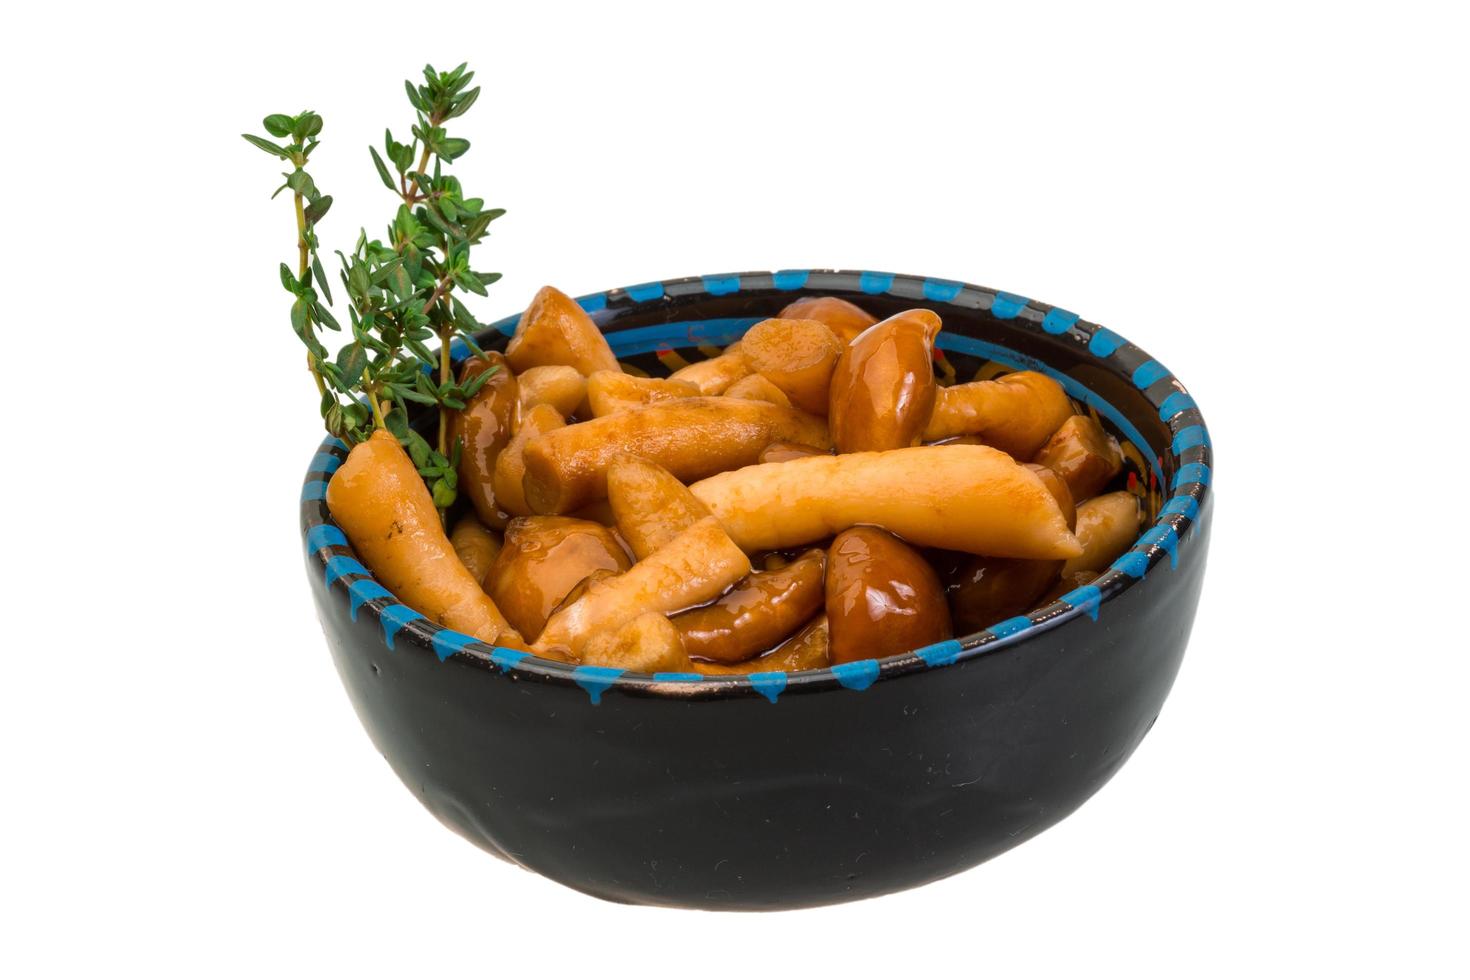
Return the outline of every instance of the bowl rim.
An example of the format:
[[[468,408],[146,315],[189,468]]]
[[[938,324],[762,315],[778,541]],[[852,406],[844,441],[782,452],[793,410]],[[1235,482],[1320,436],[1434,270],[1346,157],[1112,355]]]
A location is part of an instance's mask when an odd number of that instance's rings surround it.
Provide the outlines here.
[[[640,673],[599,666],[577,666],[491,645],[439,625],[405,605],[375,581],[331,518],[325,502],[326,483],[346,456],[349,447],[330,436],[319,445],[309,465],[301,490],[301,531],[310,562],[331,602],[345,603],[354,622],[364,610],[379,623],[385,649],[397,652],[403,640],[414,655],[431,655],[513,679],[580,687],[596,705],[607,690],[678,700],[759,696],[775,704],[782,694],[842,689],[862,691],[878,682],[988,656],[1087,615],[1096,624],[1106,604],[1143,581],[1149,571],[1167,558],[1175,568],[1209,497],[1213,463],[1212,444],[1200,410],[1184,385],[1159,361],[1108,328],[1063,309],[1011,293],[952,280],[883,272],[809,269],[694,276],[657,281],[576,297],[577,302],[596,320],[686,297],[752,291],[787,293],[791,298],[835,294],[890,295],[937,307],[957,307],[1078,344],[1080,348],[1130,381],[1168,427],[1171,444],[1160,453],[1138,434],[1138,449],[1154,458],[1145,460],[1160,488],[1172,473],[1158,514],[1133,545],[1093,582],[1067,593],[1047,605],[970,634],[908,652],[812,670],[710,676],[694,673]],[[982,356],[1041,371],[1062,382],[1069,394],[1128,430],[1133,428],[1112,405],[1075,380],[1030,357],[979,339],[943,334],[947,347]],[[639,330],[641,347],[621,354],[720,341],[711,329],[741,332],[761,316],[722,321],[678,321],[678,338],[668,330]],[[511,335],[520,313],[493,322],[480,336]],[[450,349],[457,360],[470,352],[461,340]]]

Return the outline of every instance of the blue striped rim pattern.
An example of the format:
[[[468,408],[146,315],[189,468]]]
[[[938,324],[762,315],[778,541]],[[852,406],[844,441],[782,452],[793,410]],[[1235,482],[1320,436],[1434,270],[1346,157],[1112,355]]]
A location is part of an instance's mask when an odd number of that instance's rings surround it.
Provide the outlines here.
[[[485,643],[439,626],[396,600],[354,556],[344,534],[331,521],[325,503],[327,482],[349,450],[339,439],[326,439],[312,457],[301,493],[305,550],[318,562],[327,587],[342,585],[352,620],[366,607],[380,624],[385,647],[392,651],[403,636],[443,661],[460,660],[526,676],[579,686],[596,705],[609,689],[627,686],[658,693],[713,692],[762,697],[774,704],[788,688],[865,690],[886,675],[948,666],[968,657],[1008,646],[1032,632],[1081,616],[1097,621],[1107,600],[1147,575],[1164,557],[1176,568],[1181,547],[1195,523],[1211,482],[1212,444],[1196,403],[1167,369],[1109,329],[1081,320],[1076,314],[1014,295],[954,281],[874,272],[787,270],[666,280],[580,297],[577,302],[591,314],[619,311],[701,291],[719,297],[747,290],[808,291],[814,295],[839,293],[898,296],[924,302],[984,311],[1019,328],[1077,341],[1092,355],[1109,360],[1126,351],[1128,358],[1113,366],[1154,405],[1173,435],[1167,454],[1161,455],[1114,406],[1075,379],[1007,347],[959,334],[941,333],[939,347],[1017,368],[1042,371],[1062,383],[1068,394],[1097,411],[1150,457],[1149,463],[1160,485],[1172,469],[1171,492],[1151,528],[1095,582],[1067,593],[1047,607],[1005,621],[983,631],[882,660],[871,659],[791,674],[778,671],[716,677],[681,673],[642,675],[611,668],[568,665]],[[761,318],[730,317],[652,325],[608,333],[613,351],[622,358],[667,348],[730,343]],[[518,314],[490,324],[486,334],[512,335]]]

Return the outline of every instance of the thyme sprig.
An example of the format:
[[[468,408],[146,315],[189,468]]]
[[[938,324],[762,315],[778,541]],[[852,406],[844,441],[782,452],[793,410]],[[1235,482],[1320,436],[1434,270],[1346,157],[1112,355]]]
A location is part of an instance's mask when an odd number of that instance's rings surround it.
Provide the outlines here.
[[[342,330],[331,311],[332,295],[318,255],[317,225],[331,207],[332,197],[321,193],[306,168],[324,123],[314,111],[266,116],[265,130],[285,144],[244,133],[246,141],[292,165],[277,193],[292,190],[297,224],[297,266],[280,263],[281,282],[294,298],[290,313],[293,330],[307,348],[307,365],[321,397],[321,413],[328,432],[352,445],[366,439],[374,429],[387,429],[404,444],[442,512],[455,501],[460,446],[448,443],[449,412],[463,408],[491,376],[489,371],[459,385],[451,373],[450,346],[457,335],[477,354],[482,353],[472,335],[482,328],[455,291],[482,294],[501,275],[471,270],[470,252],[504,210],[484,208],[483,199],[466,197],[458,180],[442,170],[470,149],[468,140],[447,135],[442,124],[467,112],[481,92],[467,87],[474,74],[463,65],[449,72],[424,69],[425,84],[404,83],[416,117],[410,144],[399,143],[386,131],[384,149],[392,171],[374,147],[370,149],[376,169],[400,202],[383,240],[369,239],[363,230],[350,253],[338,251],[351,337],[333,358],[320,339],[319,329]],[[437,442],[433,447],[407,424],[409,403],[438,407]],[[437,338],[438,352],[427,345]]]

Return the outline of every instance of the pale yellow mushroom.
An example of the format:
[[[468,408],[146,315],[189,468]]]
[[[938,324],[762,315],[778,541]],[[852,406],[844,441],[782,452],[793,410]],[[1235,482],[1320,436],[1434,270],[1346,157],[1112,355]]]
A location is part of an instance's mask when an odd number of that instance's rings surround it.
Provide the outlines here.
[[[665,378],[639,378],[619,372],[599,371],[588,378],[586,397],[593,416],[598,417],[652,403],[699,396],[702,392],[692,383]]]
[[[733,384],[723,393],[727,397],[764,401],[786,407],[792,407],[792,401],[783,390],[761,374],[751,374]]]
[[[587,379],[571,366],[561,365],[543,365],[527,369],[517,377],[520,403],[523,412],[543,403],[552,405],[563,417],[572,416],[587,396]]]
[[[525,467],[524,453],[527,446],[533,439],[547,432],[564,427],[566,423],[562,416],[553,406],[543,403],[522,414],[518,428],[510,442],[496,459],[493,478],[493,488],[497,505],[507,513],[517,516],[529,516],[532,512],[527,504],[523,486]]]
[[[749,560],[713,516],[699,521],[624,573],[594,582],[579,598],[554,612],[534,645],[535,650],[564,651],[574,658],[579,657],[588,640],[599,633],[611,631],[650,611],[667,615],[711,601],[751,571]]]
[[[660,612],[647,612],[611,632],[599,633],[588,640],[582,652],[581,663],[645,673],[674,672],[689,672],[692,666],[683,644],[679,630]]]
[[[1139,498],[1127,491],[1118,491],[1089,499],[1078,506],[1076,536],[1081,546],[1081,554],[1070,557],[1060,572],[1063,577],[1084,571],[1103,571],[1132,546],[1140,534],[1143,515]]]
[[[711,515],[709,510],[681,483],[663,467],[630,454],[614,458],[607,471],[608,501],[619,532],[637,558],[646,558],[696,522]]]
[[[719,356],[691,363],[669,375],[670,380],[693,384],[703,396],[723,394],[734,383],[753,372],[736,343]]]
[[[502,546],[500,535],[484,526],[471,512],[460,518],[455,524],[450,535],[450,542],[461,561],[477,582],[482,582],[499,554]]]
[[[843,351],[843,344],[827,326],[816,319],[767,319],[753,326],[742,339],[740,349],[751,369],[768,380],[789,397],[791,404],[808,412],[825,415],[828,411],[829,393],[834,370]]]
[[[1029,460],[1073,413],[1072,403],[1058,383],[1046,376],[1035,372],[1024,371],[1006,375],[993,381],[977,381],[938,389],[933,408],[922,438],[930,442],[955,436],[977,435],[987,443],[1021,460]]]
[[[826,424],[818,417],[765,402],[719,397],[700,397],[642,406],[544,433],[525,446],[525,501],[536,513],[563,514],[606,496],[606,470],[616,456],[629,453],[659,464],[681,480],[692,480],[754,463],[767,445],[777,440],[827,446]]]
[[[940,445],[831,456],[814,456],[756,465],[710,477],[689,487],[746,551],[777,550],[815,542],[862,523],[884,527],[912,544],[1004,557],[1068,559],[1082,553],[1062,511],[1041,478],[1000,451],[984,446]]]

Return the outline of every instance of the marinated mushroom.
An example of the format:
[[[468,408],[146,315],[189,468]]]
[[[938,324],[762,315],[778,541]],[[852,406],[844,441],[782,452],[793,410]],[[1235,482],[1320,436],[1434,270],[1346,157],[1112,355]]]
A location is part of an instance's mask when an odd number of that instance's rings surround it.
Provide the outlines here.
[[[833,664],[895,655],[947,639],[953,636],[949,611],[938,576],[919,553],[890,533],[874,527],[854,527],[839,534],[830,546],[825,592],[825,607],[830,629],[830,657]]]
[[[748,551],[777,550],[811,544],[860,523],[882,526],[914,544],[997,556],[1052,559],[1069,558],[1082,552],[1059,506],[1040,478],[1004,453],[986,446],[944,445],[832,456],[815,456],[749,466],[696,482],[689,488],[723,524],[737,543]]]
[[[662,672],[690,672],[691,665],[682,643],[680,633],[665,615],[655,612],[649,612],[636,617],[613,632],[600,633],[589,639],[582,651],[582,663],[652,674]]]
[[[776,318],[756,323],[742,339],[740,350],[750,368],[785,394],[794,406],[808,412],[824,415],[828,413],[830,390],[834,371],[845,346],[825,324],[815,320]],[[740,382],[728,392],[733,395]]]
[[[1081,554],[1069,558],[1060,573],[1064,576],[1083,571],[1103,571],[1128,550],[1139,535],[1142,519],[1140,499],[1128,491],[1118,491],[1089,499],[1078,506],[1076,536],[1082,550]]]
[[[477,582],[483,582],[501,549],[502,543],[498,534],[487,528],[472,514],[465,514],[455,524],[450,535],[450,542],[462,563]]]
[[[612,371],[599,371],[588,377],[586,398],[593,416],[599,417],[651,403],[698,396],[702,392],[693,384],[668,378],[643,378]]]
[[[663,466],[680,480],[691,480],[754,463],[763,448],[774,441],[785,440],[826,445],[828,431],[820,418],[765,402],[728,398],[701,397],[643,406],[547,432],[526,445],[524,487],[527,504],[537,513],[564,513],[606,496],[606,471],[613,458],[622,454],[636,455]]]
[[[1117,475],[1122,465],[1122,453],[1117,440],[1107,433],[1098,422],[1089,416],[1074,415],[1061,424],[1035,457],[1035,461],[1052,469],[1068,484],[1074,499],[1085,500],[1096,495]]]
[[[484,579],[484,587],[510,623],[527,639],[538,637],[552,612],[578,584],[597,571],[620,573],[631,567],[625,553],[611,532],[600,524],[567,517],[535,517],[519,517],[507,524],[504,547]]]
[[[467,359],[458,373],[458,382],[463,385],[480,376],[489,373],[481,388],[469,399],[464,408],[452,416],[449,431],[451,446],[457,440],[462,450],[458,468],[459,486],[482,521],[492,527],[504,527],[504,515],[496,503],[493,487],[493,477],[497,459],[511,440],[514,426],[519,416],[519,385],[504,356],[497,352],[487,352],[484,356]]]
[[[782,319],[804,319],[815,320],[827,326],[844,345],[848,343],[868,328],[878,322],[876,318],[849,302],[835,297],[809,297],[795,301],[783,309],[779,315]]]
[[[933,343],[941,325],[938,315],[918,308],[900,313],[871,327],[844,348],[831,376],[828,416],[833,442],[839,453],[889,450],[913,446],[919,441],[935,405],[936,389],[932,359]]]
[[[694,671],[710,675],[747,675],[764,672],[809,670],[830,666],[829,651],[829,624],[825,614],[821,614],[774,650],[761,656],[736,664],[729,664],[695,661],[690,665]]]
[[[1019,460],[1030,459],[1073,413],[1072,403],[1058,383],[1045,375],[1029,371],[1021,371],[988,381],[978,381],[940,388],[923,432],[923,439],[930,442],[954,436],[978,435],[988,444],[1012,455]]]
[[[528,516],[533,512],[527,503],[524,486],[526,448],[534,439],[548,432],[566,426],[565,420],[553,406],[544,403],[534,407],[523,414],[514,435],[496,460],[493,482],[496,502],[503,511],[516,516]]]
[[[549,404],[565,417],[573,415],[585,401],[587,393],[587,379],[573,367],[562,365],[543,365],[527,369],[518,376],[519,398],[522,411],[526,411],[540,404]]]
[[[608,501],[614,520],[623,539],[639,560],[647,557],[701,519],[710,516],[708,508],[663,467],[635,456],[625,455],[614,458],[607,471]]]
[[[518,372],[545,365],[559,365],[572,367],[585,377],[599,370],[621,370],[604,336],[588,315],[573,299],[551,286],[541,288],[521,317],[506,349],[506,357],[513,369]]]
[[[770,650],[823,607],[826,555],[821,549],[815,549],[777,570],[753,572],[712,603],[674,616],[673,622],[683,638],[685,650],[691,657],[725,663],[736,663]]]

